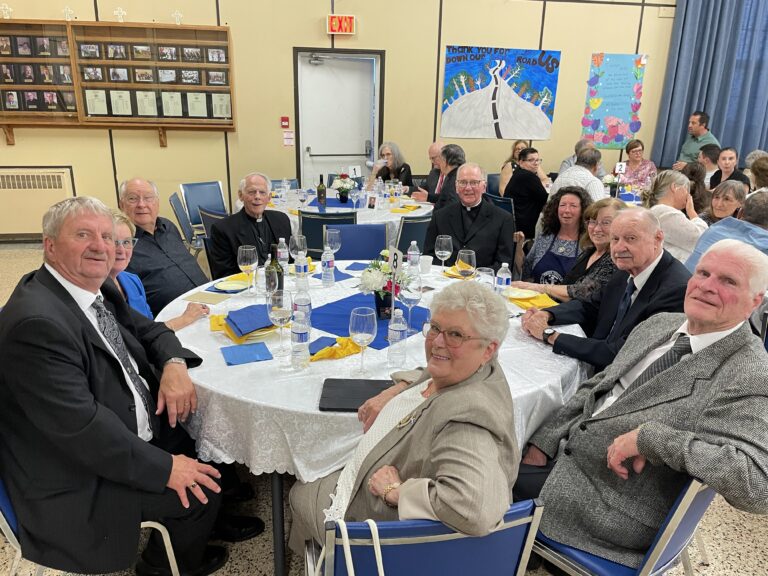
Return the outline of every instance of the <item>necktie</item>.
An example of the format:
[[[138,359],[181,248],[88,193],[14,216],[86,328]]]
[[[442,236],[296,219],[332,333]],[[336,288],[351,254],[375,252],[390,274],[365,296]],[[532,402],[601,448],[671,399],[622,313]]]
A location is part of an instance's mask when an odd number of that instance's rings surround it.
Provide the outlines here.
[[[444,177],[442,173],[439,178],[437,186],[436,185],[435,195],[439,195],[441,191],[442,186]]]
[[[631,298],[635,290],[635,285],[633,279],[630,278],[627,285],[624,295],[623,295],[619,305],[614,323],[611,329],[611,333],[609,335],[609,339],[621,323],[632,303]]]
[[[684,355],[692,353],[690,342],[690,338],[686,335],[681,335],[667,352],[655,361],[642,373],[637,378],[633,384],[633,387],[640,386],[658,374],[666,370],[676,364]]]
[[[109,310],[104,306],[101,295],[97,297],[91,306],[96,313],[99,329],[106,339],[119,359],[130,379],[132,385],[141,398],[148,415],[150,429],[154,431],[155,427],[152,421],[155,417],[156,405],[149,391],[134,368],[131,362],[116,320]]]

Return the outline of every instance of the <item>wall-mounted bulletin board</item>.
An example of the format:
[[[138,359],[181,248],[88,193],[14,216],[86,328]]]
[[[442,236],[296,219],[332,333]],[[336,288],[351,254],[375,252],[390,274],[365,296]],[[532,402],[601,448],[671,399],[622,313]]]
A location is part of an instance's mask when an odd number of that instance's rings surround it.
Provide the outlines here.
[[[14,126],[73,126],[135,128],[160,128],[168,128],[235,130],[231,44],[228,27],[172,25],[133,23],[9,20],[0,22],[0,123],[7,131]]]

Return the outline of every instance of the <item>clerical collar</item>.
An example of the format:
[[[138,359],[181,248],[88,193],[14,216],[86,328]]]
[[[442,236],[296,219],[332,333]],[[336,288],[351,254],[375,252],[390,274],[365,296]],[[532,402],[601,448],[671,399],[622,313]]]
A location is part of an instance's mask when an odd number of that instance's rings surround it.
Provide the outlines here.
[[[481,195],[480,199],[475,205],[471,206],[466,206],[462,204],[462,205],[466,210],[467,212],[471,212],[472,210],[480,205],[483,199]]]
[[[246,212],[245,211],[245,216],[246,214],[247,218],[257,223],[261,223],[263,220],[263,212],[261,216],[255,217],[252,216]]]

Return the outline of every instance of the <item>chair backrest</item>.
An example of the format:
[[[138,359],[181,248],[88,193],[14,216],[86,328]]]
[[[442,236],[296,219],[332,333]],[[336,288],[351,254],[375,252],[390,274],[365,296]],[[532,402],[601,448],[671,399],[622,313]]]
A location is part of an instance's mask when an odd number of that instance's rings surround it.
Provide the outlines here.
[[[211,229],[214,223],[228,216],[226,213],[223,213],[211,211],[201,207],[198,209],[202,224],[205,232],[205,236],[210,238],[211,234]]]
[[[512,198],[509,198],[486,193],[486,195],[496,206],[501,208],[508,212],[514,216],[514,204]]]
[[[298,184],[298,180],[294,178],[295,179],[285,179],[288,181],[290,189],[294,190],[299,188]],[[276,179],[278,180],[273,179],[271,182],[273,191],[277,188],[282,185],[282,179]]]
[[[505,514],[503,524],[498,530],[481,537],[473,537],[458,533],[442,523],[425,520],[382,522],[377,523],[381,546],[383,565],[386,574],[418,574],[422,576],[453,574],[472,574],[476,576],[504,574],[524,574],[543,508],[535,504],[532,499],[513,504]],[[370,529],[366,522],[347,522],[347,526],[355,574],[374,575],[378,574]],[[343,576],[348,575],[340,530],[334,523],[326,523],[326,545],[325,576]]]
[[[761,324],[760,336],[767,348],[768,348],[768,310],[763,312]]]
[[[487,187],[486,192],[495,196],[499,196],[500,173],[492,173],[487,175]]]
[[[432,217],[432,214],[417,216],[403,216],[400,221],[397,234],[397,248],[405,255],[412,241],[416,241],[421,251],[423,252],[427,230]]]
[[[211,181],[209,182],[185,183],[180,184],[180,187],[190,220],[193,226],[202,226],[198,209],[201,207],[215,212],[224,213],[228,213],[224,198],[221,181]]]
[[[174,192],[169,199],[171,206],[188,247],[192,247],[194,244],[195,232],[181,199],[178,194],[179,193]]]
[[[210,252],[211,241],[209,237],[202,237],[203,246],[205,253],[211,278],[214,278],[213,273],[213,268],[211,259]]]
[[[306,237],[307,249],[308,255],[318,260],[323,251],[324,233],[324,227],[327,225],[340,224],[356,224],[357,216],[357,212],[353,211],[347,212],[323,213],[310,212],[299,210],[299,233]]]
[[[14,547],[18,549],[19,547],[17,539],[18,527],[18,521],[4,483],[0,478],[0,530],[3,534]]]
[[[376,258],[383,249],[387,248],[387,224],[329,224],[325,226],[325,230],[332,229],[338,229],[341,233],[341,247],[334,257],[339,260],[371,260]]]

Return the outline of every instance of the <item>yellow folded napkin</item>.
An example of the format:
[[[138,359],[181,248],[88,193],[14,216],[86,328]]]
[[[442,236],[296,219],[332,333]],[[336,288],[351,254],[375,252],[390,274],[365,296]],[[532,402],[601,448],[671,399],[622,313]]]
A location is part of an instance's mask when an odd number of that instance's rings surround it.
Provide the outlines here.
[[[404,208],[391,208],[390,211],[392,213],[402,213],[406,214],[410,212],[410,211]]]
[[[245,273],[241,273],[243,272],[226,277],[227,282],[228,281],[238,281],[247,282],[250,280],[249,276]]]
[[[509,301],[521,308],[526,310],[534,306],[540,309],[542,309],[557,305],[558,303],[547,295],[545,294],[541,294],[532,298],[518,299],[509,298]]]
[[[274,331],[277,326],[272,326],[255,331],[240,337],[236,335],[225,319],[226,315],[221,314],[217,315],[211,315],[209,317],[210,331],[215,332],[221,331],[225,333],[234,343],[239,345],[247,342],[248,340],[253,339]]]
[[[310,359],[311,362],[328,359],[339,359],[351,355],[359,353],[361,348],[348,337],[338,337],[336,340],[336,345],[327,347],[316,352]]]
[[[417,204],[408,204],[400,206],[404,209],[408,211],[413,211],[417,210],[422,207],[421,206]]]
[[[459,272],[459,268],[471,268],[462,262],[458,262],[457,264],[449,268],[444,271],[444,275],[450,278],[459,279],[471,279],[477,275],[474,273],[470,276],[462,276]]]
[[[270,201],[267,205],[267,207],[274,208],[275,206],[274,202]]]
[[[298,210],[294,209],[290,209],[288,210],[289,214],[298,216],[299,212]]]

